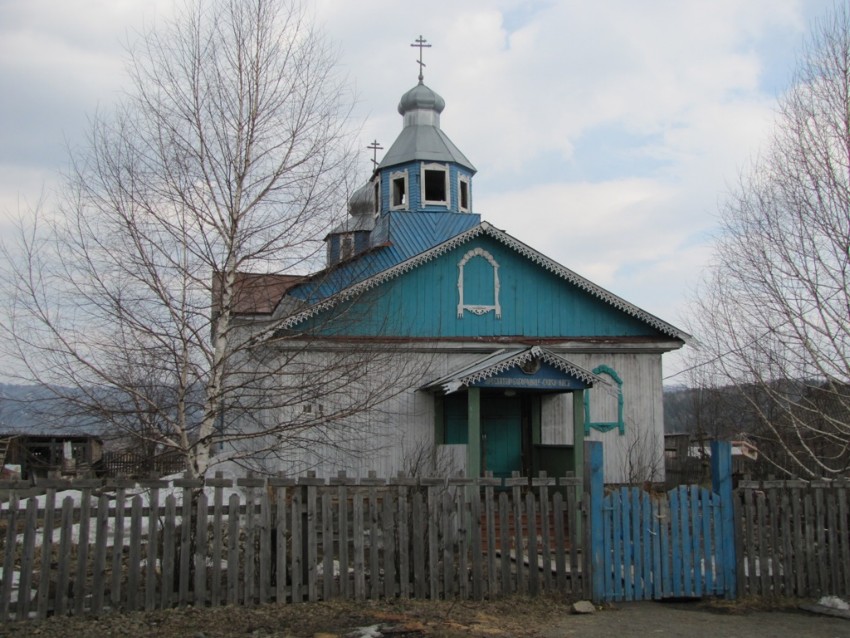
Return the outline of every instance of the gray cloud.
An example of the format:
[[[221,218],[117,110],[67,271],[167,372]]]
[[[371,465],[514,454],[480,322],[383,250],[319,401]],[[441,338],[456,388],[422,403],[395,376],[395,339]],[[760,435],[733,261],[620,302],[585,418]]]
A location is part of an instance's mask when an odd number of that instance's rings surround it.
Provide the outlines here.
[[[308,5],[331,39],[339,44],[342,65],[358,88],[363,147],[377,137],[387,148],[402,127],[395,108],[401,94],[416,82],[416,50],[407,46],[421,33],[434,45],[426,53],[426,82],[447,100],[442,127],[479,169],[475,182],[475,208],[484,218],[633,302],[674,322],[684,307],[689,283],[695,280],[706,257],[716,203],[749,155],[755,152],[768,129],[777,87],[805,34],[809,18],[831,7],[831,0],[717,0],[710,2],[617,1],[585,3],[514,0],[432,0],[418,5],[391,0],[317,0]],[[74,145],[84,139],[87,115],[112,106],[124,85],[122,40],[171,13],[172,1],[16,0],[0,3],[0,209],[13,210],[21,194],[32,200],[65,162],[65,140]],[[362,167],[365,178],[370,158],[364,147]]]

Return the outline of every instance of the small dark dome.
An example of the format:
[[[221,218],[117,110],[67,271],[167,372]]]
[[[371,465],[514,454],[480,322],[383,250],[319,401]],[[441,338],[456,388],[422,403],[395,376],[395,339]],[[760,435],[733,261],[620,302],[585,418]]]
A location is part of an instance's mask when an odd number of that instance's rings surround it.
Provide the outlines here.
[[[370,181],[353,192],[349,200],[348,207],[350,216],[356,217],[373,214],[375,205],[374,198],[374,190]]]
[[[441,113],[445,107],[445,100],[438,94],[422,83],[419,84],[407,92],[403,95],[398,106],[398,111],[402,115],[412,110],[419,109],[429,109]]]

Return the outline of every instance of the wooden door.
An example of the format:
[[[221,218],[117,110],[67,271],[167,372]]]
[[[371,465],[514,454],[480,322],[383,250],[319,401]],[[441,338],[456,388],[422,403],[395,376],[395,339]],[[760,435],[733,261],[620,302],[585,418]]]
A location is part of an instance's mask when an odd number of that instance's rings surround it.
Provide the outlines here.
[[[482,470],[491,471],[495,477],[510,477],[513,470],[522,470],[522,434],[521,401],[519,396],[507,397],[502,394],[487,394],[481,396],[481,414],[483,442]]]

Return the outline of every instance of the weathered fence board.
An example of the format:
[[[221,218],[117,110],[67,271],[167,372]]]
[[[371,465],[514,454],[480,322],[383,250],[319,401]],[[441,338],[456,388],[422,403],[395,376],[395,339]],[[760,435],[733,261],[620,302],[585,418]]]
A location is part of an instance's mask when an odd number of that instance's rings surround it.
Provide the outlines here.
[[[229,480],[219,477],[206,481],[182,479],[134,484],[126,481],[111,489],[89,482],[78,492],[61,492],[61,510],[56,508],[57,488],[25,502],[13,497],[2,506],[4,576],[0,585],[0,621],[57,614],[165,608],[187,605],[254,604],[260,602],[296,602],[337,598],[431,597],[475,599],[491,598],[518,591],[534,593],[553,591],[581,593],[584,582],[582,540],[584,520],[581,482],[571,479],[512,477],[505,486],[501,479],[346,478],[343,474],[329,482],[315,477]]]
[[[163,556],[161,570],[163,584],[171,584],[172,586],[162,586],[160,594],[160,606],[167,609],[172,606],[174,590],[173,585],[174,579],[176,537],[175,536],[175,524],[177,508],[175,495],[169,495],[166,499],[165,516],[163,522]]]
[[[42,552],[40,573],[43,574],[49,573],[52,561],[54,528],[54,519],[56,490],[52,488],[48,488],[45,497],[45,509],[43,521],[43,531],[41,551]],[[38,589],[38,608],[37,617],[42,619],[48,615],[49,578],[40,578]],[[4,596],[2,600],[7,600]]]
[[[3,562],[3,574],[2,585],[0,585],[0,622],[6,622],[9,618],[9,611],[13,580],[10,576],[14,570],[14,564],[15,556],[14,552],[6,551]],[[16,541],[18,501],[17,497],[13,495],[8,504],[5,520],[6,526],[6,536],[4,546],[9,547],[15,545]]]
[[[109,498],[106,494],[101,494],[98,500],[95,547],[92,588],[94,592],[91,611],[95,614],[99,614],[103,608],[106,560],[106,554],[109,520],[107,515]]]
[[[735,495],[738,553],[742,567],[737,575],[742,594],[767,596],[816,597],[825,595],[850,596],[850,518],[848,514],[848,481],[806,481],[742,481]]]

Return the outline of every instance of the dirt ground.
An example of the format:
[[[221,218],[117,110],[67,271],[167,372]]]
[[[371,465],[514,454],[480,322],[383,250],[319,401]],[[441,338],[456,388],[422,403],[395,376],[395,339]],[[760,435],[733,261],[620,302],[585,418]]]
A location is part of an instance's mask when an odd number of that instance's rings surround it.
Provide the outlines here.
[[[315,603],[247,608],[183,609],[142,613],[104,615],[100,618],[52,618],[42,622],[14,623],[0,628],[0,637],[23,636],[57,637],[62,636],[98,636],[185,638],[257,637],[262,638],[327,638],[352,636],[378,638],[442,637],[447,638],[562,638],[574,636],[584,638],[647,638],[654,636],[700,638],[761,638],[793,636],[797,638],[850,638],[850,621],[801,612],[793,608],[771,609],[760,603],[664,603],[646,602],[611,605],[591,615],[571,615],[568,601],[551,598],[526,598],[514,597],[491,602],[397,601],[374,603]]]

